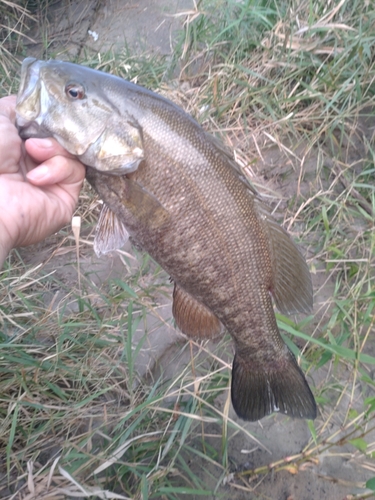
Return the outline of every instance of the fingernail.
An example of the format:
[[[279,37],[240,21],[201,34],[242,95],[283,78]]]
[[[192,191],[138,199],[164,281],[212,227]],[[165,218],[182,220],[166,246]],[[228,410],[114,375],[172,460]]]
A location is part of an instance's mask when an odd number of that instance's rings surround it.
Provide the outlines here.
[[[32,170],[27,173],[27,178],[32,181],[40,181],[47,176],[49,172],[49,168],[46,166],[39,166]]]
[[[48,149],[54,146],[54,142],[49,138],[33,138],[28,140],[34,141],[34,144],[41,148]]]

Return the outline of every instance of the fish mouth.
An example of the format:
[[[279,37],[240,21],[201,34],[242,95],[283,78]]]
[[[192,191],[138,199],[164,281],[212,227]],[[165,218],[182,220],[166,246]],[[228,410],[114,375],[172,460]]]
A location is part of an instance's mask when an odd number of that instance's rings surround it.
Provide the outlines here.
[[[34,138],[44,138],[51,137],[51,133],[43,129],[37,122],[33,121],[23,121],[22,117],[17,117],[16,124],[19,136],[23,139]]]
[[[41,113],[41,98],[42,96],[40,78],[40,72],[43,62],[39,61],[34,58],[27,58],[22,62],[20,87],[17,98],[16,107],[16,123],[19,133],[22,138],[27,138],[41,133],[45,134],[40,126],[42,118]]]
[[[39,79],[40,73],[40,62],[33,58],[27,58],[22,62],[20,86],[17,98],[16,107],[16,112],[26,117],[26,113],[35,115],[37,111],[35,108],[31,108],[30,98],[35,106],[37,95],[40,89]],[[30,116],[29,119],[34,118],[34,116]],[[30,103],[26,106],[24,105],[28,102]]]
[[[18,93],[16,105],[16,125],[19,134],[22,139],[26,139],[34,137],[39,138],[51,137],[51,133],[43,127],[44,112],[48,107],[46,106],[48,98],[44,85],[40,78],[40,73],[45,63],[34,58],[27,58],[22,62],[21,73],[20,88]]]

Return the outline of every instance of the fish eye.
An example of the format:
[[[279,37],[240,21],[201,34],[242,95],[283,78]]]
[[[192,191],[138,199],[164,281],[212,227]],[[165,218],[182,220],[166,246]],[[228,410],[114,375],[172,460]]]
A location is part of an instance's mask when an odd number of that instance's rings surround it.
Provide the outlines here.
[[[66,95],[73,100],[77,100],[77,99],[81,100],[85,97],[85,93],[84,89],[81,85],[72,83],[74,84],[70,84],[66,85],[65,90]]]

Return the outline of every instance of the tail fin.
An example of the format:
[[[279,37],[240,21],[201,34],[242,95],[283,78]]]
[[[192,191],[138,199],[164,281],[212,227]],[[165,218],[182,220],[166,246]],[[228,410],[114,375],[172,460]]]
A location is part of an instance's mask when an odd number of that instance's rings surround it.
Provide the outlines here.
[[[257,363],[250,362],[240,355],[236,353],[233,363],[232,374],[231,394],[233,407],[240,418],[250,421],[256,421],[273,412],[279,411],[295,418],[315,419],[317,412],[315,400],[306,380],[293,355],[285,346],[285,355],[270,366],[261,366]]]

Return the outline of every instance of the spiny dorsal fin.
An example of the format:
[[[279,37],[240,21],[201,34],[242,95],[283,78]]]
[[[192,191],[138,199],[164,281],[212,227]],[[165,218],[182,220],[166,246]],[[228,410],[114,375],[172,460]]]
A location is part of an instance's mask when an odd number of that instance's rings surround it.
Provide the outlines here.
[[[173,303],[172,312],[178,327],[186,336],[203,339],[211,339],[219,335],[223,332],[223,326],[219,320],[207,307],[197,300],[191,295],[181,288],[175,283],[173,294]]]
[[[242,171],[240,165],[234,160],[233,152],[228,149],[224,144],[215,137],[210,134],[206,133],[206,137],[208,141],[212,143],[221,156],[225,156],[227,166],[232,168],[236,173],[240,181],[244,184],[251,194],[251,196],[259,196],[259,193]]]
[[[236,352],[233,363],[232,374],[231,394],[233,407],[240,418],[250,421],[256,421],[274,412],[280,412],[295,418],[315,419],[317,412],[316,404],[312,393],[301,370],[292,354],[285,345],[285,349],[280,357],[268,364],[258,363],[254,360],[250,360]]]
[[[127,242],[129,235],[124,225],[112,210],[104,203],[100,214],[96,229],[94,241],[94,251],[99,258],[102,255],[118,249],[122,247]]]
[[[260,201],[256,198],[256,206],[269,236],[272,265],[273,265],[274,286],[271,292],[277,307],[282,314],[290,314],[300,312],[309,313],[313,306],[313,292],[310,273],[306,261],[289,235],[274,219],[270,213],[268,208]]]

